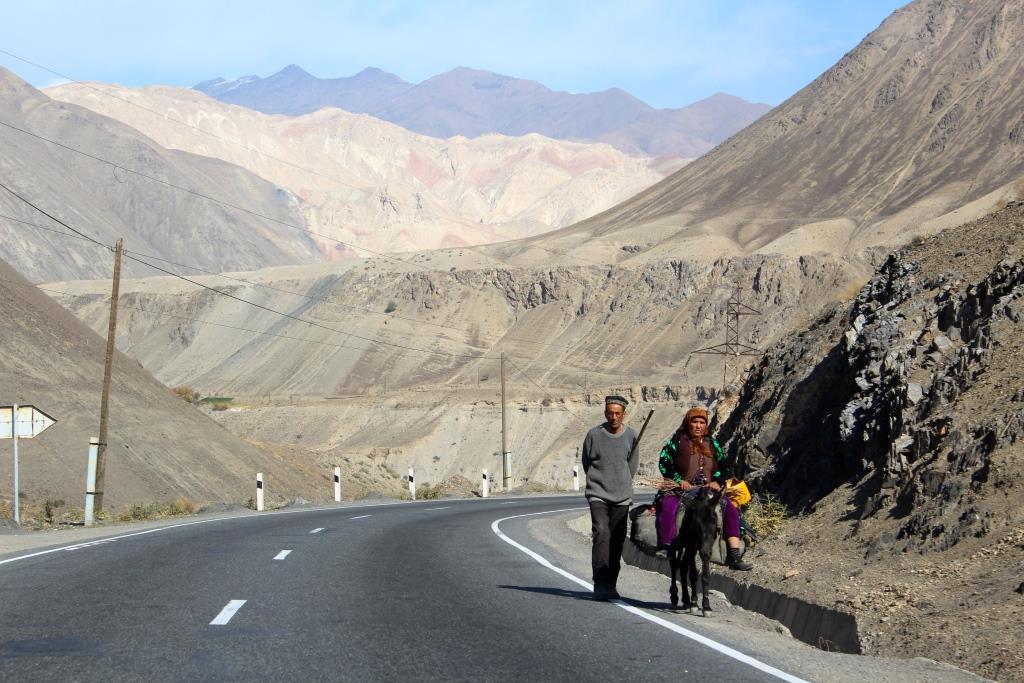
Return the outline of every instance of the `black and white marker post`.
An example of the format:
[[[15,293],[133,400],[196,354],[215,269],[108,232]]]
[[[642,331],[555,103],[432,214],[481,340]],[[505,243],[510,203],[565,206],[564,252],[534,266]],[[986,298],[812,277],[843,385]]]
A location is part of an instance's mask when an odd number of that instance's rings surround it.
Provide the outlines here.
[[[488,473],[486,469],[482,470],[482,475],[481,494],[482,498],[487,498],[489,495],[489,484]]]
[[[262,472],[258,472],[256,476],[256,511],[264,511],[264,480]]]
[[[334,498],[335,502],[341,502],[341,470],[340,466],[334,466]]]
[[[412,500],[416,501],[416,489],[414,475],[414,468],[409,468],[408,473],[408,478],[409,492]]]
[[[577,465],[573,467],[573,490],[577,492],[580,490],[579,466]]]
[[[85,502],[84,515],[84,525],[88,527],[94,525],[95,521],[96,474],[98,461],[99,437],[91,437],[88,453]]]

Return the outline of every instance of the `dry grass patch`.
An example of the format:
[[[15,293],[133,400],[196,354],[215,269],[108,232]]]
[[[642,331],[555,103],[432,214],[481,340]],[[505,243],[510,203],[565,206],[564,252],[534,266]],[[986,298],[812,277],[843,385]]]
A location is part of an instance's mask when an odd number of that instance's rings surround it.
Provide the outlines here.
[[[758,537],[762,541],[780,530],[788,516],[788,508],[779,500],[769,494],[764,496],[756,495],[744,511],[744,517]]]

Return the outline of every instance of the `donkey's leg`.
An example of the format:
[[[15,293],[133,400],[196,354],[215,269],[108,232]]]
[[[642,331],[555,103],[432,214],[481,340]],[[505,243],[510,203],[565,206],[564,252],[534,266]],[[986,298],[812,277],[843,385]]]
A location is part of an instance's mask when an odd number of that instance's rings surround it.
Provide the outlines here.
[[[686,572],[683,579],[684,609],[691,609],[697,605],[697,575],[695,562],[696,556],[695,548],[689,547],[685,549],[681,572]]]
[[[705,552],[701,551],[701,560],[702,566],[701,573],[702,601],[701,605],[702,615],[706,617],[708,612],[712,611],[708,595],[710,579],[710,552]]]
[[[679,601],[676,580],[676,576],[679,571],[679,561],[678,552],[675,547],[668,548],[668,555],[670,566],[670,577],[671,581],[670,588],[670,602],[673,607],[677,607]],[[685,593],[685,581],[682,585]]]

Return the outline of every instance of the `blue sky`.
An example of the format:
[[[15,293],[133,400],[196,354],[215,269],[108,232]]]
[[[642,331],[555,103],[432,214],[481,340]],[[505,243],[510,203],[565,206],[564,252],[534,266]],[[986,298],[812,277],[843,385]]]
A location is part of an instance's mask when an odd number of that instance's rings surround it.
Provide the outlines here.
[[[106,2],[5,2],[0,48],[79,80],[96,80],[134,86],[157,83],[186,86],[217,76],[268,75],[293,62],[320,77],[350,76],[368,65],[381,68],[414,83],[461,65],[537,80],[554,89],[584,93],[619,86],[656,107],[680,107],[719,91],[777,105],[840,58],[903,3],[890,0],[626,0],[489,2],[485,0],[383,1],[200,2],[189,0],[161,3],[114,0]],[[0,64],[39,87],[56,82],[56,76],[0,53]]]

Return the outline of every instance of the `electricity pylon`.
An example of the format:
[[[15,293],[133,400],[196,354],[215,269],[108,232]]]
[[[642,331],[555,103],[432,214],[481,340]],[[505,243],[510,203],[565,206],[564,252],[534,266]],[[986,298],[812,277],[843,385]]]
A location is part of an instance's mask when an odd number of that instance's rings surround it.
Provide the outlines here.
[[[740,317],[748,315],[761,315],[761,312],[741,302],[740,285],[737,281],[727,303],[726,322],[726,339],[724,343],[702,348],[691,353],[698,354],[721,355],[724,361],[722,386],[723,390],[731,381],[739,380],[740,370],[740,356],[756,356],[761,353],[758,349],[740,342],[739,335]]]

